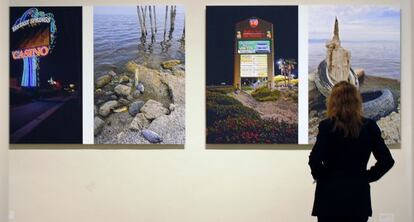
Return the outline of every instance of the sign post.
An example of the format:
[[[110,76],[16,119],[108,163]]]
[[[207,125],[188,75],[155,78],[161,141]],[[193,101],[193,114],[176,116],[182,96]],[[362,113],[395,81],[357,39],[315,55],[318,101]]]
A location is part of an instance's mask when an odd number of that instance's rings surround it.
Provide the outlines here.
[[[23,60],[23,69],[21,83],[21,87],[37,87],[40,85],[39,76],[39,63],[40,57],[44,57],[51,53],[54,46],[55,40],[56,26],[53,13],[46,13],[35,8],[31,8],[24,12],[22,16],[17,19],[12,27],[12,36],[14,40],[13,51],[11,52],[13,60]]]
[[[273,24],[264,20],[258,18],[252,17],[236,24],[235,33],[234,71],[234,79],[233,84],[236,89],[241,89],[242,83],[242,78],[249,78],[255,80],[262,80],[267,81],[267,86],[270,90],[274,88],[274,84],[273,80],[274,74],[274,52],[273,29]]]

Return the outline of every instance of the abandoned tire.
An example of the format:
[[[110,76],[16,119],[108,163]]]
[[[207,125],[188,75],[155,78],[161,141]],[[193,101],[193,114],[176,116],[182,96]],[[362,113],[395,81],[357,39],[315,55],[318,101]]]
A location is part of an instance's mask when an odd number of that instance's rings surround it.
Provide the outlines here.
[[[327,69],[327,65],[326,60],[323,60],[318,66],[317,74],[315,76],[315,85],[320,93],[327,98],[329,95],[335,83],[330,80],[329,75]],[[359,82],[357,77],[353,69],[351,68],[350,67],[349,73],[348,82],[353,82],[349,78],[353,79],[354,84],[358,89],[359,87]]]
[[[379,90],[369,91],[361,93],[364,103],[363,101],[363,106],[364,116],[372,119],[377,120],[388,115],[396,109],[396,103],[394,97],[392,93],[389,89],[381,89],[383,90]]]

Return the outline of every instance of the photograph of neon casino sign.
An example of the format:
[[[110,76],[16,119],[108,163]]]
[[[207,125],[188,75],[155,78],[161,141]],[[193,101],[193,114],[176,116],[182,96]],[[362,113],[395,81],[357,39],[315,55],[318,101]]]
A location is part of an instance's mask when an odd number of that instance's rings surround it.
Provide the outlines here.
[[[50,54],[55,44],[56,34],[56,26],[53,14],[40,11],[36,8],[31,8],[23,13],[21,17],[17,19],[12,27],[12,38],[14,39],[14,43],[12,46],[12,50],[11,55],[14,60],[23,60],[23,69],[21,83],[22,87],[39,87],[39,69],[40,71],[39,62],[41,57],[44,57]]]

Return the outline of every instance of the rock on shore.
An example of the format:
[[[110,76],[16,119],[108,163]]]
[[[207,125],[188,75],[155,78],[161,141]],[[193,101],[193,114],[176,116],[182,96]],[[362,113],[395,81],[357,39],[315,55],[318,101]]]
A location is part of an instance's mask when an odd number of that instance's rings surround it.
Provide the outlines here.
[[[122,96],[126,96],[126,97],[130,95],[131,91],[131,87],[124,85],[121,84],[117,85],[114,89],[115,93],[118,95]]]
[[[113,72],[100,80],[102,82],[95,91],[95,143],[100,144],[147,144],[151,143],[174,144],[183,144],[185,140],[185,73],[185,69],[179,60],[167,62],[165,67],[170,69],[160,68],[159,70],[151,69],[142,65],[139,65],[134,62],[129,62],[126,67],[127,72],[120,74]]]
[[[140,113],[135,116],[130,125],[130,129],[132,130],[136,130],[137,131],[141,130],[145,128],[149,125],[149,120],[146,119],[144,114],[142,113]]]
[[[162,62],[161,65],[164,69],[171,69],[175,66],[181,63],[180,60],[167,60],[169,61]]]
[[[110,100],[112,101],[109,101],[103,104],[99,109],[99,114],[103,117],[105,117],[109,115],[111,111],[111,109],[112,109],[118,106],[118,101],[114,100]]]
[[[148,129],[153,131],[159,134],[163,140],[163,143],[168,144],[185,144],[185,127],[183,123],[185,122],[185,114],[184,116],[185,111],[183,107],[180,107],[175,109],[170,115],[163,115],[153,121],[148,128]]]
[[[150,99],[150,100],[147,101],[141,109],[141,111],[145,116],[147,119],[152,120],[157,118],[160,116],[167,114],[169,110],[164,107],[163,106],[162,104],[156,101]]]
[[[112,76],[108,74],[106,75],[104,75],[100,77],[95,80],[95,87],[97,88],[101,88],[105,86],[106,85],[111,82],[112,78]]]
[[[139,100],[137,101],[136,101],[130,104],[128,110],[131,116],[134,117],[140,112],[142,107],[143,107],[144,103],[144,102]]]

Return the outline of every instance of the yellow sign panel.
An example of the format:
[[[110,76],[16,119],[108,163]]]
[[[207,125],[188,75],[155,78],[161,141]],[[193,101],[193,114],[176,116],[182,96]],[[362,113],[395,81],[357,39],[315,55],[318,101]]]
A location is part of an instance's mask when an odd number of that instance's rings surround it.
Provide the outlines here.
[[[240,55],[240,76],[243,77],[267,77],[268,73],[268,66],[267,56],[269,55],[258,54],[254,55],[248,54],[246,55]]]

